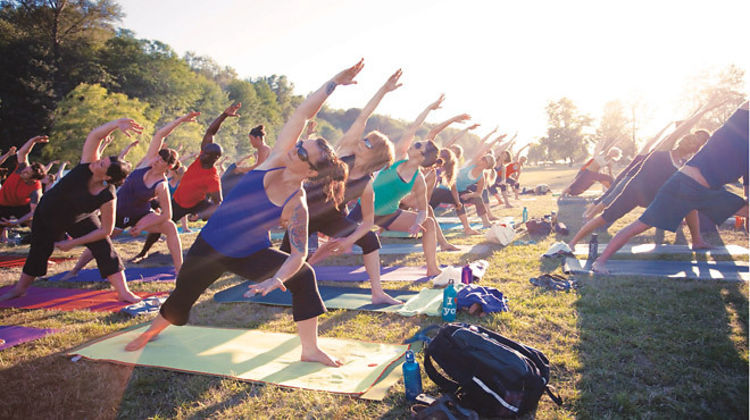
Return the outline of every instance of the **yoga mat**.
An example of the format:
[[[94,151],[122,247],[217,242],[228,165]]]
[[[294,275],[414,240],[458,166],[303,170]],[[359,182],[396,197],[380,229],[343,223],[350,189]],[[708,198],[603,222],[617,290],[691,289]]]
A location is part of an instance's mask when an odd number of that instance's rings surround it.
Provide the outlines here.
[[[694,253],[704,255],[728,255],[737,256],[748,255],[750,252],[747,248],[737,245],[728,245],[707,250],[699,250],[693,251],[688,245],[654,244],[628,244],[619,250],[614,255],[657,255],[661,254],[672,255],[691,255]],[[588,256],[588,244],[577,244],[574,253],[578,256]],[[603,252],[608,244],[598,244],[599,255]]]
[[[174,267],[131,267],[125,269],[125,274],[127,281],[141,281],[145,282],[160,281],[175,281],[176,277]],[[107,279],[102,279],[98,269],[84,269],[79,272],[77,276],[64,281],[73,282],[100,282],[107,281]],[[49,281],[61,281],[62,277],[68,272],[66,271],[48,278]]]
[[[24,265],[26,260],[25,256],[9,255],[0,255],[0,268],[5,268],[20,267]],[[71,260],[74,258],[72,257],[54,257],[49,259],[48,264],[51,264]]]
[[[453,216],[454,217],[448,216],[438,216],[434,219],[441,225],[446,224],[456,224],[461,225],[461,221],[459,217]],[[476,217],[472,217],[468,219],[470,224],[481,224],[482,220]]]
[[[320,285],[318,290],[327,308],[332,309],[342,309],[385,312],[397,312],[403,305],[371,304],[371,290],[367,288],[354,288]],[[247,299],[244,295],[250,282],[245,282],[214,294],[214,300],[221,303],[232,303],[245,302],[292,307],[292,296],[290,292],[283,292],[278,288],[265,296],[257,295]],[[417,295],[416,291],[385,290],[385,292],[396,299],[405,301]]]
[[[405,255],[413,253],[422,253],[423,249],[421,243],[419,244],[383,244],[379,252],[381,255]],[[445,251],[437,250],[440,252],[480,254],[484,254],[490,252],[490,246],[480,244],[478,245],[455,245],[460,249],[457,251]],[[361,249],[356,246],[352,248],[352,254],[361,254]]]
[[[363,266],[314,266],[317,281],[356,282],[362,282],[369,281],[369,277]],[[398,266],[385,267],[381,266],[381,281],[404,282],[417,282],[430,280],[425,275],[426,271],[426,267]]]
[[[15,299],[0,302],[0,308],[43,309],[59,310],[63,311],[86,310],[97,312],[116,312],[130,304],[117,300],[116,292],[109,290],[92,290],[30,287],[25,295]],[[168,294],[168,292],[148,293],[136,292],[134,293],[143,298]],[[12,286],[0,288],[0,295],[10,290]]]
[[[711,280],[746,281],[750,280],[747,263],[727,262],[666,261],[652,260],[610,260],[605,264],[611,276],[638,276],[668,278],[682,278]],[[568,257],[565,261],[563,269],[566,273],[594,275],[594,273],[586,268],[586,261]]]
[[[0,350],[2,350],[20,344],[38,339],[58,331],[54,329],[42,329],[18,326],[0,326]]]
[[[397,363],[410,346],[373,343],[338,338],[318,337],[318,343],[321,348],[340,359],[344,364],[336,369],[317,363],[300,362],[300,344],[298,335],[251,330],[190,326],[168,327],[154,340],[138,351],[128,353],[124,349],[125,345],[149,327],[143,326],[139,328],[119,332],[69,352],[68,355],[79,355],[88,359],[112,362],[125,365],[154,367],[179,371],[233,378],[246,381],[266,383],[289,387],[353,395],[361,395],[386,378],[393,384],[399,377],[385,374],[386,369]]]

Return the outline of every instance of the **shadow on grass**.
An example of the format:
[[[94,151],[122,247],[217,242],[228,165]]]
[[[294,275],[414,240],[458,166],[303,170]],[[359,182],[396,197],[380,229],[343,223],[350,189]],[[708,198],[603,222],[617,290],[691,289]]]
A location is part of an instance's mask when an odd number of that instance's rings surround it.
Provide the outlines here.
[[[581,290],[576,305],[580,335],[578,352],[581,365],[581,376],[577,387],[580,391],[580,399],[575,403],[578,415],[585,418],[620,417],[693,418],[748,418],[747,318],[748,314],[747,285],[742,283],[708,282],[667,279],[650,280],[641,278],[590,278]]]

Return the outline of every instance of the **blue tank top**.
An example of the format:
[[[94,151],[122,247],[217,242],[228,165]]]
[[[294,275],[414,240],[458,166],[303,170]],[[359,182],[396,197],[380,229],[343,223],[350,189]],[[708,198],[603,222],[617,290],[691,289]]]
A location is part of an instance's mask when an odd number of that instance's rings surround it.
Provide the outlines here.
[[[457,174],[455,183],[458,191],[461,192],[466,191],[468,187],[478,182],[479,179],[482,175],[482,173],[474,179],[471,179],[470,176],[471,171],[475,168],[475,165],[470,165],[459,170],[458,174]]]
[[[226,256],[237,258],[245,257],[263,249],[270,248],[271,244],[269,230],[279,225],[279,220],[284,206],[293,197],[296,192],[289,196],[281,206],[277,206],[270,201],[266,193],[263,182],[265,173],[284,168],[280,167],[267,170],[253,170],[243,176],[210,218],[201,232],[201,237],[220,253]]]
[[[156,197],[155,190],[158,185],[166,180],[164,178],[160,179],[151,186],[146,186],[143,180],[145,173],[152,167],[144,167],[131,172],[117,192],[117,214],[124,217],[136,217],[148,213],[151,209],[150,201]]]

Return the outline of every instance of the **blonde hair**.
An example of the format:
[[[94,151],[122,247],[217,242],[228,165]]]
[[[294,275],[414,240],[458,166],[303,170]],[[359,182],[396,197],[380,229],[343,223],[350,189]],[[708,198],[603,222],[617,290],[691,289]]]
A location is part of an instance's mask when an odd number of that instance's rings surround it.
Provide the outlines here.
[[[449,186],[455,182],[456,172],[456,167],[458,160],[455,155],[453,151],[449,148],[444,148],[439,151],[439,156],[442,161],[442,166],[446,178],[444,183]]]
[[[394,148],[393,143],[389,140],[387,136],[380,132],[375,130],[370,132],[364,136],[369,141],[372,146],[372,155],[368,160],[363,167],[363,171],[367,173],[372,173],[392,164],[394,160]]]
[[[449,147],[454,153],[457,160],[461,159],[464,153],[463,147],[457,144],[454,144]]]

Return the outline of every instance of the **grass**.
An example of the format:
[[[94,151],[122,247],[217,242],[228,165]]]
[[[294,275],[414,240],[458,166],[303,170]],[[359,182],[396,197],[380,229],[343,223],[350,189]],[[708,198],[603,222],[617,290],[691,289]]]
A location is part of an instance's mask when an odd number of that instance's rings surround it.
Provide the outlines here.
[[[684,417],[713,418],[748,418],[748,287],[747,283],[638,278],[585,278],[580,290],[554,293],[533,287],[527,280],[540,272],[558,269],[538,258],[557,237],[547,237],[529,245],[512,246],[484,256],[491,265],[482,283],[500,289],[509,299],[510,312],[478,318],[460,313],[460,321],[478,323],[543,351],[552,361],[552,382],[566,402],[559,408],[544,396],[534,418],[669,418]],[[332,419],[409,418],[401,382],[392,388],[382,403],[323,393],[252,384],[227,379],[146,368],[134,368],[83,360],[72,362],[63,352],[105,334],[148,320],[118,314],[37,310],[0,309],[0,324],[62,329],[62,332],[0,352],[0,418],[285,418]],[[200,299],[191,314],[191,324],[295,332],[290,310],[259,305],[217,304],[211,300],[214,293],[242,282],[241,278],[225,274]],[[332,311],[320,317],[320,335],[397,344],[419,328],[441,320],[427,317],[404,318],[394,314],[345,311]],[[528,185],[546,182],[559,191],[575,171],[567,169],[525,170],[522,181]],[[555,199],[549,195],[517,203],[528,208],[530,215],[543,215],[557,208]],[[383,265],[424,265],[422,256],[383,256]],[[746,234],[723,227],[722,242],[747,246]],[[132,282],[131,288],[138,291],[170,290],[174,285]],[[0,286],[16,282],[21,269],[0,269]],[[442,264],[464,264],[476,256],[440,254]],[[136,253],[141,242],[117,244],[118,250],[125,258]],[[147,262],[158,266],[171,263],[162,241],[154,248],[165,255]],[[360,256],[345,256],[330,260],[328,264],[361,264]],[[636,210],[608,230],[612,234],[641,214]],[[57,284],[53,287],[106,288],[106,284]],[[454,243],[479,243],[482,239],[448,235]],[[0,248],[0,254],[24,254],[28,247]],[[521,216],[518,208],[497,210],[497,216]],[[560,217],[576,222],[575,210],[560,209]],[[73,261],[50,267],[51,274],[73,267]],[[423,375],[426,392],[437,393],[436,387]],[[666,233],[665,242],[683,241],[681,235]],[[654,239],[653,229],[635,240],[647,242]],[[183,239],[186,250],[196,236],[190,234]],[[418,289],[414,285],[392,284],[386,286]],[[51,286],[47,281],[37,280],[35,287]],[[600,242],[608,241],[610,234],[602,232]]]

